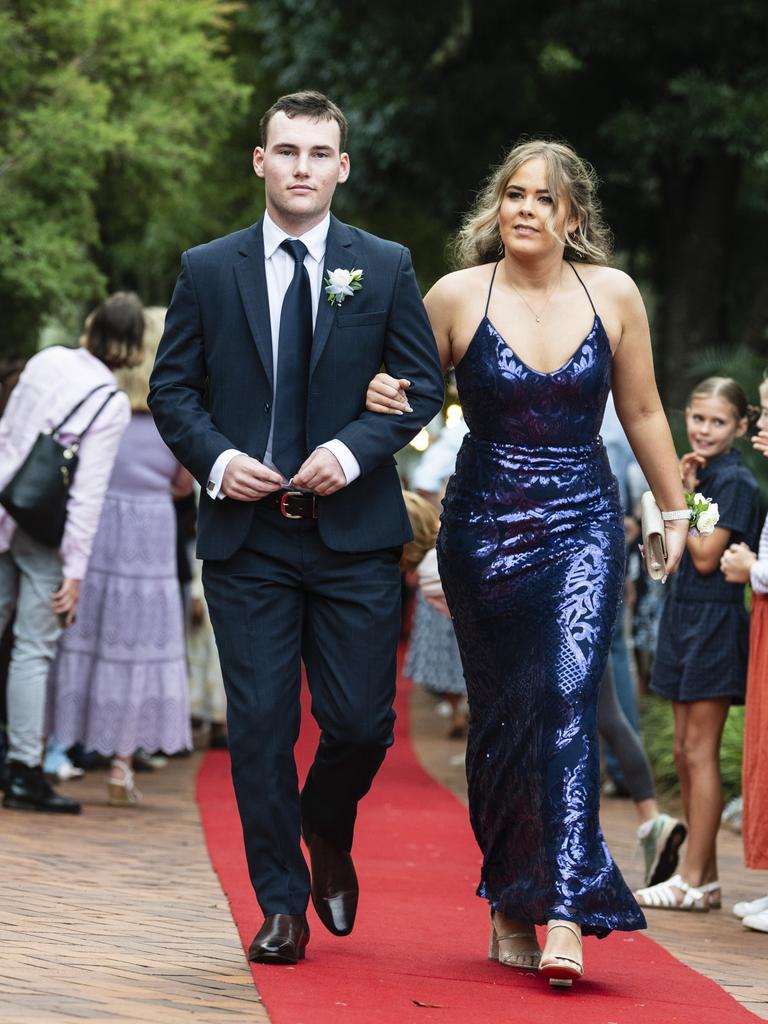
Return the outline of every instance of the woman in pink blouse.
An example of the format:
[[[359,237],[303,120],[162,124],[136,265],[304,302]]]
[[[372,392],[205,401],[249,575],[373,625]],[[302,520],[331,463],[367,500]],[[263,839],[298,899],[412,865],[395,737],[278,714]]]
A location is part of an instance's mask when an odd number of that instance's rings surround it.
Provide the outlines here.
[[[47,675],[63,628],[72,624],[118,443],[130,419],[129,399],[120,391],[105,406],[81,441],[78,468],[70,493],[64,534],[59,550],[42,545],[19,528],[4,508],[0,507],[0,635],[16,609],[7,693],[8,723],[8,761],[4,808],[79,814],[80,804],[56,793],[45,779],[41,767]],[[57,346],[43,350],[29,360],[0,420],[0,489],[5,485],[22,465],[39,433],[55,427],[87,395],[91,395],[58,432],[59,440],[65,444],[78,438],[110,391],[118,389],[112,370],[140,361],[144,321],[141,303],[133,293],[116,293],[99,306],[87,319],[85,335],[78,350]]]

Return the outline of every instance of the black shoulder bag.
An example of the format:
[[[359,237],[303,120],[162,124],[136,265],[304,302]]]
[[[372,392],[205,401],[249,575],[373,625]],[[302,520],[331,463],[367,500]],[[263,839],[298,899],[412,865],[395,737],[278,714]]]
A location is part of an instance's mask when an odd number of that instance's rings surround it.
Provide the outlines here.
[[[111,385],[103,384],[91,390],[75,405],[58,425],[50,430],[39,434],[25,461],[0,493],[0,502],[20,527],[35,540],[48,547],[59,548],[65,528],[68,497],[78,464],[78,450],[83,438],[105,407],[118,391],[114,389],[103,402],[76,440],[67,446],[61,444],[56,436],[62,427],[83,404],[97,391]]]

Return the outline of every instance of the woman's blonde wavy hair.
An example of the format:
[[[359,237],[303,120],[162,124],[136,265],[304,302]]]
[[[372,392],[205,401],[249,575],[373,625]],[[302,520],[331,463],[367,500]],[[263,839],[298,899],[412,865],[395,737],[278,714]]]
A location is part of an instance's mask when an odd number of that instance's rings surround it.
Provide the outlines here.
[[[161,307],[149,307],[144,309],[144,330],[141,363],[132,367],[125,367],[115,371],[115,376],[120,388],[126,392],[129,398],[132,411],[136,413],[145,413],[150,411],[147,402],[149,391],[149,381],[164,328],[166,309]]]
[[[498,215],[508,182],[518,169],[529,160],[539,158],[544,160],[548,169],[548,188],[554,202],[546,225],[551,235],[564,244],[564,259],[594,264],[608,264],[612,255],[612,235],[602,217],[601,207],[597,195],[597,177],[594,169],[567,144],[543,139],[532,139],[517,143],[485,181],[452,246],[454,262],[460,269],[496,261],[504,254],[498,223]],[[562,201],[568,204],[569,214],[577,217],[577,228],[561,237],[555,230],[555,220]]]

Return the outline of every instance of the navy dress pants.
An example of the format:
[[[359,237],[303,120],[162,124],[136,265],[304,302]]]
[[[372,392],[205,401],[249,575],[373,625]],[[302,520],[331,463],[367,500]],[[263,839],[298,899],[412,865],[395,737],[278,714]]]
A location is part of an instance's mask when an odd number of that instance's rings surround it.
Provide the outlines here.
[[[228,707],[228,732],[233,777],[251,880],[263,914],[302,914],[309,900],[309,873],[300,846],[300,825],[350,851],[358,802],[367,792],[393,738],[396,656],[400,625],[400,548],[354,554],[331,551],[321,540],[315,520],[283,518],[277,509],[256,505],[247,541],[230,559],[204,563],[203,580],[223,671]],[[300,726],[300,674],[303,659],[310,689],[312,713],[322,731],[319,745],[301,795],[293,753]]]

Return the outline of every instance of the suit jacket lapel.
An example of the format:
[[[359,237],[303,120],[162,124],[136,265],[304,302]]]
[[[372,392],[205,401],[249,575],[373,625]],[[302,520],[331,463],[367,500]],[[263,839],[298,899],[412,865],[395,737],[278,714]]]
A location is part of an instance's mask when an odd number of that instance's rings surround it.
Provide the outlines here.
[[[330,271],[338,268],[353,269],[362,267],[352,249],[352,234],[347,227],[332,215],[327,238],[323,275],[323,281],[315,324],[310,365],[310,375],[313,373],[327,343],[331,329],[335,321],[337,306],[328,302],[324,289],[326,276]]]
[[[273,358],[269,304],[265,270],[262,220],[259,220],[248,232],[240,249],[243,259],[236,263],[234,269],[247,319],[260,357],[272,389],[274,389],[273,370]]]

